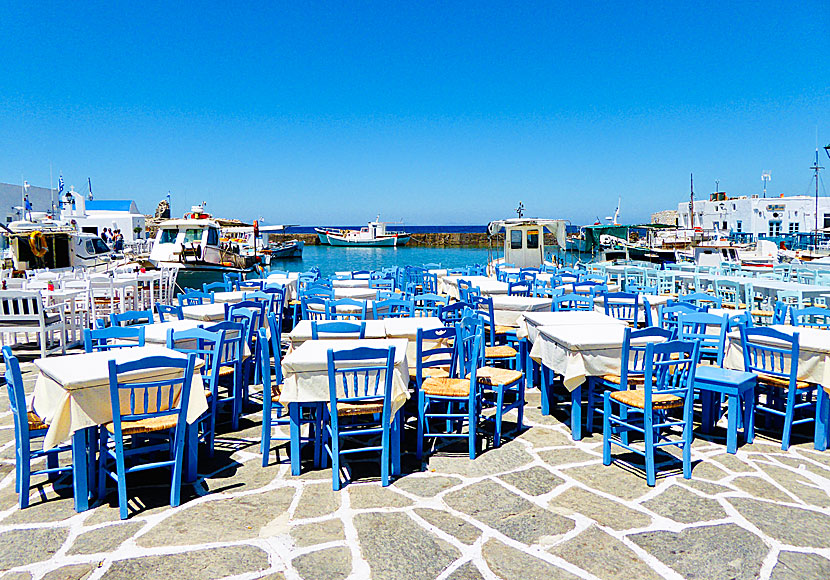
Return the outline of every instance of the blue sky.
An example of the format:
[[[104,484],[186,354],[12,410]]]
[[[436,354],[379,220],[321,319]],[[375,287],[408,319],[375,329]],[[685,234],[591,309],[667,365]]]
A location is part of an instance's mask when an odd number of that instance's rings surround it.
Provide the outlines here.
[[[203,199],[215,215],[280,223],[360,223],[376,216],[416,224],[482,223],[510,215],[520,199],[530,214],[585,223],[612,213],[621,195],[623,221],[636,222],[688,198],[690,172],[694,172],[698,197],[708,196],[719,178],[722,190],[735,194],[760,193],[762,169],[772,170],[771,193],[807,194],[817,132],[821,147],[830,141],[830,4],[773,2],[620,3],[616,2],[466,3],[166,3],[49,3],[0,1],[0,181],[49,185],[49,167],[82,190],[91,176],[96,197],[133,198],[148,214],[170,189],[176,215]]]

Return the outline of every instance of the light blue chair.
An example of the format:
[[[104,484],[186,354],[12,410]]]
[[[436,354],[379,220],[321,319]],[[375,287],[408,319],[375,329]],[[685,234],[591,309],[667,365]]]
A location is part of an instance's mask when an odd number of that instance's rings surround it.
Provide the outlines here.
[[[202,288],[203,293],[223,292],[227,292],[231,289],[230,285],[226,282],[215,282],[211,283],[203,283]]]
[[[110,313],[110,324],[114,327],[122,327],[152,324],[155,322],[153,311],[149,309],[141,311],[129,311],[121,313]]]
[[[224,338],[222,343],[217,386],[226,390],[223,396],[218,394],[214,399],[216,408],[230,404],[231,408],[231,421],[234,430],[238,429],[239,416],[242,412],[243,403],[243,387],[246,369],[244,362],[251,359],[244,356],[244,351],[252,316],[249,310],[237,311],[234,320],[219,322],[205,327],[206,331],[213,332],[224,331]]]
[[[553,297],[551,307],[551,311],[557,312],[568,311],[594,311],[594,299],[589,296],[583,296],[572,293]]]
[[[189,290],[186,292],[178,295],[179,306],[184,307],[184,306],[201,305],[206,303],[213,304],[214,302],[214,297],[213,293],[207,293],[195,290]]]
[[[311,336],[312,340],[318,340],[321,333],[326,335],[339,334],[354,334],[359,339],[365,338],[366,323],[362,320],[358,322],[338,321],[327,322],[323,321],[311,320]],[[323,338],[327,338],[325,335]]]
[[[628,292],[609,292],[604,295],[604,309],[606,315],[625,322],[629,325],[636,328],[639,320],[639,312],[642,305],[639,294]]]
[[[341,460],[343,456],[373,452],[380,452],[381,481],[384,487],[390,484],[390,471],[394,475],[400,472],[400,414],[392,415],[391,391],[395,360],[395,347],[383,349],[363,348],[336,351],[329,348],[327,355],[330,400],[324,427],[324,448],[332,463],[332,487],[336,492],[341,486]],[[369,437],[365,445],[343,447],[343,440],[347,438],[353,444],[363,437]]]
[[[166,322],[167,320],[166,315],[173,315],[178,320],[183,320],[184,318],[182,306],[178,305],[167,305],[156,302],[154,306],[160,322]]]
[[[73,466],[58,466],[59,454],[72,451],[72,447],[68,445],[56,446],[44,452],[40,441],[36,442],[33,449],[33,440],[45,436],[48,426],[34,411],[27,411],[26,396],[18,359],[13,355],[10,346],[3,346],[2,351],[5,364],[5,376],[8,395],[14,423],[15,447],[15,490],[18,494],[20,509],[28,508],[31,476],[47,474],[50,479],[61,473],[74,473]],[[46,457],[47,465],[45,469],[31,471],[31,461]]]
[[[121,327],[117,326],[104,328],[88,329],[84,329],[84,348],[86,353],[106,351],[145,345],[145,330],[143,324],[129,327]]]
[[[825,329],[830,329],[830,309],[814,306],[802,308],[790,308],[790,314],[793,326],[798,326]]]
[[[440,295],[435,293],[423,293],[413,297],[414,305],[414,315],[422,317],[437,317],[440,308],[447,305],[449,300],[447,296]]]
[[[394,299],[378,301],[373,302],[373,313],[375,321],[388,318],[394,318],[413,317],[415,312],[415,305],[414,300]]]
[[[158,356],[119,365],[113,360],[109,360],[109,384],[113,421],[101,427],[99,442],[98,490],[102,497],[106,494],[106,482],[111,479],[117,483],[120,517],[125,520],[128,515],[126,479],[129,474],[156,468],[172,468],[170,506],[179,506],[187,425],[186,419],[196,355],[189,355],[186,359]],[[162,370],[181,369],[181,375],[177,377],[136,382],[135,375]],[[140,454],[170,452],[169,459],[157,459],[154,454],[151,461],[140,462]],[[165,436],[169,441],[153,444],[158,436]],[[131,373],[130,382],[123,382],[122,378]],[[129,436],[132,444],[125,446],[124,438]]]
[[[365,300],[359,300],[348,298],[341,298],[343,299],[329,300],[326,303],[327,314],[326,318],[330,320],[365,320],[367,304]]]
[[[667,446],[675,446],[682,450],[683,476],[687,479],[691,479],[691,447],[692,443],[693,383],[698,360],[699,346],[697,342],[677,340],[658,344],[650,343],[646,345],[643,389],[606,391],[604,395],[603,440],[603,464],[607,466],[612,463],[611,444],[616,445],[644,457],[645,462],[647,485],[654,487],[656,480],[655,453],[657,449]],[[642,434],[644,439],[644,450],[612,436],[626,431],[634,431]],[[674,428],[680,428],[682,432],[679,440],[670,439],[664,432]],[[678,408],[680,417],[672,417],[667,411]],[[612,410],[617,406],[617,414]]]

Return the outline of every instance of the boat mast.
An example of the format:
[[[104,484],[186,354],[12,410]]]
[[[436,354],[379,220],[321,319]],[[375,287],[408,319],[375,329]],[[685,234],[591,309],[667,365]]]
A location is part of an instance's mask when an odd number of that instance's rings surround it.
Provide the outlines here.
[[[815,174],[815,218],[814,241],[814,252],[817,248],[818,241],[819,205],[819,172],[825,167],[819,166],[819,156],[818,147],[816,147],[815,154],[815,160],[814,164],[811,168]]]
[[[690,228],[694,231],[694,200],[693,177],[693,172],[690,176],[690,191],[691,189],[689,206],[690,214]]]

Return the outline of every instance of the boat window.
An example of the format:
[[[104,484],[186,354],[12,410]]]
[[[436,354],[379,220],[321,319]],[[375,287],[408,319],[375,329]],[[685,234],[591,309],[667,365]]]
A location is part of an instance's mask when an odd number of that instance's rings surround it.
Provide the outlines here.
[[[195,242],[201,241],[202,237],[202,229],[186,229],[185,232],[184,243]]]
[[[87,254],[91,254],[89,255],[95,254],[95,251],[94,246],[91,240],[87,240],[85,244],[85,247]]]
[[[522,230],[511,230],[510,243],[511,241],[511,249],[522,249]]]
[[[527,230],[527,242],[526,247],[529,249],[533,249],[538,248],[539,242],[539,230]]]
[[[95,238],[91,241],[94,248],[93,253],[97,254],[108,253],[110,252],[110,248],[106,244],[101,238]]]
[[[219,246],[219,233],[217,229],[213,228],[208,228],[207,245]]]
[[[178,229],[163,229],[160,241],[160,243],[175,243],[178,232]]]

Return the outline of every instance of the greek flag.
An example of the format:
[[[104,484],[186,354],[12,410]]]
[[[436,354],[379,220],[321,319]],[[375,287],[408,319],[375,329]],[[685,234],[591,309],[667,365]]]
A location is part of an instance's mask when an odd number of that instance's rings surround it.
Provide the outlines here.
[[[64,181],[61,173],[59,176],[59,182],[58,195],[59,197],[62,193],[64,189]]]

